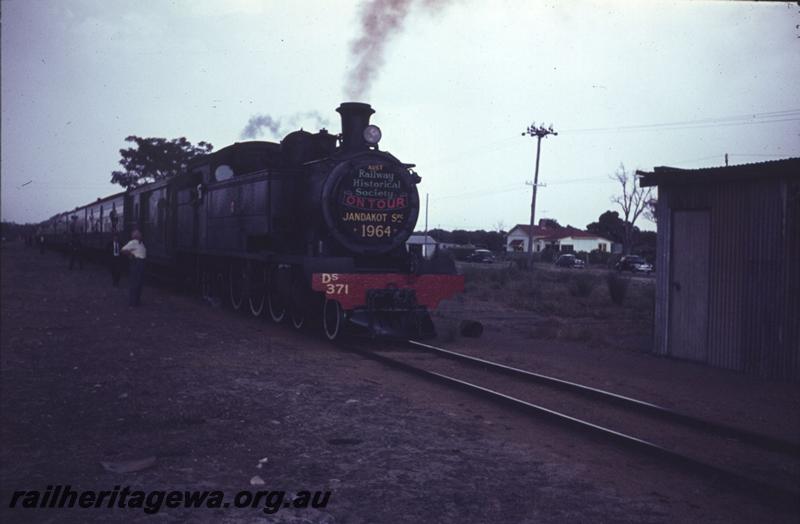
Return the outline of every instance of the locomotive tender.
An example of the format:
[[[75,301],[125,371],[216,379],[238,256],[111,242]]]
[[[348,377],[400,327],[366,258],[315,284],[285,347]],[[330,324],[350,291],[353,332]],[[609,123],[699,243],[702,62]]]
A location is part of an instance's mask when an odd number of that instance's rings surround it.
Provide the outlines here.
[[[178,282],[197,285],[204,296],[225,299],[234,310],[248,309],[253,316],[267,315],[277,323],[288,318],[297,330],[310,321],[319,321],[327,338],[336,340],[346,329],[359,328],[377,336],[428,337],[435,335],[429,313],[439,302],[463,290],[463,281],[448,258],[425,260],[407,251],[404,243],[413,232],[419,214],[418,176],[411,165],[378,148],[380,129],[368,123],[374,111],[368,104],[351,102],[339,105],[343,133],[336,137],[323,129],[314,134],[301,130],[290,133],[279,143],[256,141],[237,143],[194,159],[183,174],[138,187],[55,216],[41,225],[48,244],[64,248],[77,236],[84,249],[100,253],[114,232],[127,239],[136,227],[142,231],[148,251],[148,265]]]

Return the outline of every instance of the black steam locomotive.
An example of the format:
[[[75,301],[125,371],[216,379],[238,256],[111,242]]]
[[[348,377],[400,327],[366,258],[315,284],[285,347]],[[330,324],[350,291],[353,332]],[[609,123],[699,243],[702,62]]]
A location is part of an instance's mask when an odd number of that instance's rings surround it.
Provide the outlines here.
[[[196,285],[205,296],[225,300],[234,310],[248,309],[253,316],[268,314],[275,323],[288,319],[299,330],[310,321],[319,321],[328,339],[336,339],[347,329],[362,329],[376,336],[428,337],[435,334],[428,311],[463,289],[463,278],[455,274],[453,264],[443,258],[428,260],[407,251],[405,243],[414,229],[419,214],[418,177],[413,168],[377,146],[382,132],[368,121],[375,111],[366,103],[344,103],[336,110],[341,114],[342,134],[336,137],[323,129],[314,134],[301,130],[290,133],[279,143],[256,141],[237,143],[194,160],[184,174],[129,190],[55,216],[41,225],[48,245],[64,248],[78,236],[83,249],[100,252],[116,231],[125,239],[137,228],[143,232],[150,265],[177,282]]]

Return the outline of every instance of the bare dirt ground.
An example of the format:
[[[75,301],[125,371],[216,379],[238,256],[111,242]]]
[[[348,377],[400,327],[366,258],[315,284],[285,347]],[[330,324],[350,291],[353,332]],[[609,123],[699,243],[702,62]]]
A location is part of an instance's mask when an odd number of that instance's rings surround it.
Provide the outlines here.
[[[8,244],[2,248],[2,335],[0,519],[4,522],[107,522],[112,521],[201,522],[794,522],[798,515],[667,466],[462,394],[406,375],[333,348],[316,337],[210,307],[197,299],[147,287],[141,309],[127,308],[125,288],[112,289],[107,271],[94,265],[70,273],[62,256]],[[466,341],[454,337],[448,342],[492,357],[538,364],[543,371],[577,372],[576,381],[582,377],[678,403],[704,395],[710,411],[738,387],[750,388],[735,398],[757,397],[743,412],[759,405],[771,423],[777,423],[767,403],[785,403],[778,410],[788,419],[796,414],[796,386],[763,384],[730,374],[709,375],[694,366],[674,380],[677,363],[604,347],[601,354],[585,342],[518,336],[513,328],[500,320],[490,322],[484,340]],[[58,483],[78,489],[111,490],[116,484],[143,490],[221,490],[229,497],[241,490],[331,490],[328,506],[320,509],[283,509],[270,516],[256,509],[164,509],[152,516],[139,509],[8,509],[14,490],[42,490]],[[155,457],[152,466],[128,474],[104,470],[100,462],[123,462]],[[687,383],[672,396],[669,385],[686,379]],[[249,482],[257,474],[266,484],[254,487]],[[527,313],[509,309],[521,323]],[[458,304],[462,311],[471,307],[469,298]],[[478,300],[475,311],[487,304]]]
[[[516,272],[502,277],[494,267],[466,270],[467,293],[443,304],[436,315],[441,325],[439,343],[474,355],[640,399],[701,417],[790,440],[800,443],[800,384],[765,380],[735,372],[647,354],[652,345],[653,277],[624,275],[629,281],[625,302],[616,305],[610,298],[603,271],[590,271],[591,289],[589,296],[573,296],[575,280],[584,277],[583,270],[545,268],[530,276]],[[481,339],[462,338],[457,333],[458,319],[480,319],[486,329]],[[530,288],[536,288],[535,293],[523,293]]]

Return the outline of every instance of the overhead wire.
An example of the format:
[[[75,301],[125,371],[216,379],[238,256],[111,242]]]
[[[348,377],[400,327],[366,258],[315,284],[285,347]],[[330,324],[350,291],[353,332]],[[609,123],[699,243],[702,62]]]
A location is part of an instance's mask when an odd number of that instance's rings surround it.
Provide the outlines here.
[[[567,129],[561,130],[561,133],[570,134],[616,132],[666,130],[674,130],[716,127],[722,127],[800,121],[800,109],[789,109],[779,111],[734,115],[701,119],[659,123],[604,127]]]
[[[507,187],[503,189],[496,189],[488,188],[484,190],[475,190],[468,192],[437,197],[434,199],[437,201],[459,198],[468,198],[478,196],[487,196],[515,191],[517,191],[523,188],[521,184],[515,184],[515,185]]]
[[[682,121],[624,126],[596,128],[569,129],[558,131],[562,133],[590,133],[690,129],[712,127],[720,127],[800,121],[800,108],[763,112],[741,114]],[[517,136],[499,139],[479,147],[433,159],[433,163],[448,159],[492,152],[515,145],[510,141]],[[498,190],[490,188],[463,193],[454,194],[438,197],[437,200],[445,200],[455,198],[465,198],[503,193],[523,189],[516,184],[513,188]],[[592,183],[605,183],[614,181],[603,177],[587,177],[581,178],[549,181],[548,184]],[[724,154],[679,161],[670,163],[680,164],[717,158],[724,159]],[[770,157],[778,158],[786,155],[780,155],[733,153],[729,157],[737,156]],[[487,149],[486,145],[505,144],[500,147]]]
[[[571,134],[640,131],[677,130],[713,127],[720,127],[800,121],[800,109],[787,109],[775,111],[743,114],[692,120],[610,127],[584,128],[559,130],[559,133]],[[483,142],[478,146],[435,158],[427,162],[434,164],[451,159],[486,154],[511,147],[517,143],[518,135],[504,137],[490,142]],[[502,189],[489,188],[437,197],[437,201],[459,198],[467,198],[500,194],[525,189],[519,184]],[[606,183],[612,181],[603,177],[586,177],[573,179],[553,180],[547,184],[594,183]],[[731,153],[728,157],[780,157],[785,155]],[[724,154],[691,159],[671,163],[680,164],[717,158],[724,159]],[[66,186],[60,185],[49,187],[72,190],[85,190],[86,186],[78,187],[71,185]]]

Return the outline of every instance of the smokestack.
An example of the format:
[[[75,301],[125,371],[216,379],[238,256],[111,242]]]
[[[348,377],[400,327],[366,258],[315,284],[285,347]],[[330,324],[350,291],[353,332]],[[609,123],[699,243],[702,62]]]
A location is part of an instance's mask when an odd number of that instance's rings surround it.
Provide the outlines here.
[[[346,102],[341,104],[336,110],[341,116],[342,138],[342,147],[344,151],[354,151],[362,149],[367,149],[368,145],[364,139],[363,135],[364,129],[368,126],[371,115],[375,112],[368,103]]]

